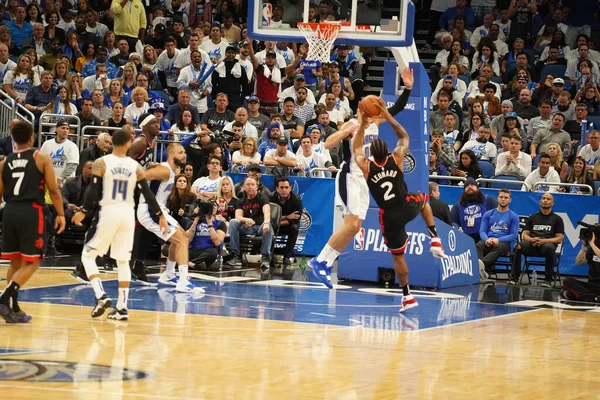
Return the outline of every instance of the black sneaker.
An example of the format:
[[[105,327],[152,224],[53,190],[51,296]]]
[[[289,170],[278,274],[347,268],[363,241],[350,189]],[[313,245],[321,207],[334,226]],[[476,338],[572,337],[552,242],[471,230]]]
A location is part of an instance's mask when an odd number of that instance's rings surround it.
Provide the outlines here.
[[[240,266],[242,265],[242,261],[239,255],[235,253],[232,253],[232,257],[226,263],[226,265],[235,266]]]
[[[27,323],[31,321],[32,320],[32,316],[25,314],[26,313],[22,310],[17,311],[19,312],[13,312],[16,318],[16,322],[19,323]]]
[[[75,272],[71,273],[71,277],[72,277],[79,282],[84,283],[89,283],[89,279],[87,276],[84,266],[80,263],[76,266]]]
[[[94,308],[91,313],[92,318],[96,318],[104,314],[105,310],[112,305],[112,301],[105,293],[100,299],[96,299],[96,303]]]
[[[107,316],[108,319],[124,321],[128,320],[128,310],[126,309],[119,310],[115,308],[112,312],[110,312]]]
[[[0,315],[6,322],[7,323],[14,323],[18,322],[16,317],[14,313],[10,307],[4,304],[0,304]]]
[[[146,274],[146,268],[144,263],[136,260],[132,272],[132,282],[136,282],[143,285],[148,286],[158,286],[157,282],[150,281]]]
[[[261,269],[269,269],[270,267],[270,257],[267,255],[262,255],[261,260]]]

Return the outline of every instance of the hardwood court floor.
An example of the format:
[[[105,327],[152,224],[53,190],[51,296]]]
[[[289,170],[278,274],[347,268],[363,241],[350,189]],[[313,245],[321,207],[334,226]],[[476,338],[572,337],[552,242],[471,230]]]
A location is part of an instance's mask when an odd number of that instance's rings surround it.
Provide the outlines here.
[[[60,285],[52,288],[24,290],[22,307],[35,317],[31,323],[19,325],[0,324],[0,398],[7,399],[419,399],[538,399],[557,398],[580,399],[599,398],[600,386],[599,314],[592,312],[522,308],[478,303],[465,299],[419,299],[420,306],[400,316],[397,311],[399,297],[308,288],[273,288],[267,285],[239,284],[207,285],[207,295],[198,299],[154,290],[132,291],[129,323],[89,318],[91,288],[74,285],[66,272],[42,270],[35,275],[30,286]],[[114,296],[115,286],[109,282],[104,285]]]

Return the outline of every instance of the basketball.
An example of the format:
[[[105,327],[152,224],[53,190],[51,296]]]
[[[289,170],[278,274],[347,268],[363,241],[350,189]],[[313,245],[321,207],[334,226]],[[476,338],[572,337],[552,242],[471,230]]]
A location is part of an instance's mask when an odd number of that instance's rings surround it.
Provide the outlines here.
[[[377,105],[381,105],[381,106],[385,107],[385,103],[380,97],[373,95],[368,95],[362,99],[359,103],[359,107],[364,114],[369,117],[375,117],[380,114],[380,110]]]

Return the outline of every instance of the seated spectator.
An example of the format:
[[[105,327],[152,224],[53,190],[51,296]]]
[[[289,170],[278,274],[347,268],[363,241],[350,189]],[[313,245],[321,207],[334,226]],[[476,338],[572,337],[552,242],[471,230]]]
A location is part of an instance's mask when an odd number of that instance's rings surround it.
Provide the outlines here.
[[[339,165],[335,162],[339,160],[336,153],[336,156],[332,158],[330,151],[325,147],[325,143],[322,139],[321,126],[319,125],[313,125],[308,128],[307,133],[311,140],[312,151],[323,155],[326,161],[332,162],[336,169]],[[296,150],[296,156],[301,151],[300,146]]]
[[[207,165],[209,173],[209,175],[207,176],[200,177],[193,182],[192,187],[192,193],[196,194],[197,196],[205,199],[209,199],[216,196],[217,192],[217,187],[220,180],[221,166],[221,158],[216,156],[211,156]]]
[[[95,52],[95,58],[91,61],[85,63],[81,72],[84,77],[93,76],[95,73],[97,64],[104,64],[107,69],[106,73],[109,79],[113,79],[117,77],[117,67],[108,60],[107,55],[107,50],[102,46],[98,46]]]
[[[41,76],[41,84],[37,86],[33,86],[27,93],[24,104],[27,109],[33,113],[38,121],[43,111],[45,111],[48,104],[55,100],[57,93],[57,89],[52,87],[53,79],[51,71],[44,71]]]
[[[171,216],[178,222],[180,226],[186,229],[190,226],[194,218],[193,211],[194,211],[192,206],[196,197],[191,191],[191,187],[190,182],[186,176],[182,174],[180,174],[175,177],[174,184],[165,206]]]
[[[288,139],[281,135],[277,140],[275,149],[271,149],[266,152],[265,156],[263,161],[265,166],[282,167],[286,167],[293,168],[297,165],[297,161],[295,155],[289,149],[289,144]]]
[[[562,91],[559,96],[556,104],[552,109],[553,114],[560,113],[564,116],[564,122],[575,119],[575,105],[571,103],[571,98],[570,93],[566,91]]]
[[[443,164],[439,164],[437,154],[435,150],[434,150],[432,145],[429,154],[429,176],[450,176],[446,168]],[[437,182],[441,185],[449,185],[449,179],[441,179],[429,178]]]
[[[549,65],[562,65],[567,66],[567,60],[563,57],[560,56],[559,50],[559,46],[555,44],[548,46],[544,51],[548,52],[547,53],[547,57],[543,58],[543,60],[541,56],[539,61],[534,65],[534,72],[538,77],[541,72],[543,68]]]
[[[314,109],[314,105],[307,103],[306,99],[307,95],[310,91],[306,88],[302,87],[297,90],[296,97],[295,105],[293,115],[301,120],[304,124],[311,119],[316,118],[316,115]]]
[[[600,133],[598,130],[594,130],[588,135],[589,144],[587,144],[580,149],[578,155],[584,160],[585,164],[585,170],[589,171],[593,170],[594,166],[600,159]]]
[[[454,154],[456,150],[454,146],[456,145],[459,149],[457,142],[460,138],[461,134],[458,130],[454,129],[455,123],[455,117],[453,113],[449,113],[444,116],[443,124],[444,123],[443,129],[439,129],[437,128],[432,130],[432,136],[434,132],[441,132],[442,138],[443,141],[450,146]]]
[[[563,129],[571,136],[573,149],[581,147],[580,141],[581,139],[582,123],[585,119],[587,121],[588,112],[587,107],[584,103],[578,103],[575,107],[575,119],[569,120],[565,123]],[[594,123],[588,120],[587,127],[588,131],[595,129]]]
[[[507,113],[504,117],[504,125],[501,131],[498,132],[495,143],[500,145],[500,140],[503,134],[507,133],[511,135],[516,135],[522,139],[522,149],[526,149],[527,145],[527,141],[525,138],[525,131],[522,124],[522,120],[518,116],[516,113],[511,111]]]
[[[513,105],[512,101],[508,100],[504,100],[501,104],[501,109],[502,113],[495,118],[493,120],[490,126],[492,132],[492,136],[496,142],[497,139],[499,145],[501,136],[504,130],[505,125],[505,116],[509,113],[513,111]],[[523,125],[518,116],[517,115],[517,120],[521,126]]]
[[[478,45],[473,57],[473,63],[471,69],[471,75],[475,78],[480,76],[483,68],[489,66],[493,71],[496,76],[500,76],[500,68],[499,64],[500,60],[500,56],[497,52],[494,43],[488,38],[484,38]]]
[[[473,180],[477,179],[481,177],[481,170],[477,158],[472,150],[466,150],[460,154],[458,162],[457,167],[452,170],[451,173],[452,176],[457,176],[465,178],[473,178]]]
[[[172,125],[170,130],[171,134],[171,140],[177,141],[181,141],[187,135],[199,133],[201,130],[201,126],[195,123],[194,124],[192,112],[189,110],[183,110],[179,118],[176,123]]]
[[[204,216],[197,215],[194,219],[191,226],[186,232],[186,236],[190,240],[189,247],[189,259],[188,266],[193,269],[200,270],[213,270],[216,266],[216,271],[222,266],[216,265],[211,268],[217,259],[227,231],[227,226],[223,221],[216,218],[217,206],[215,205],[212,213]],[[226,265],[222,267],[229,268]]]
[[[108,84],[108,88],[105,90],[104,97],[104,102],[107,107],[113,107],[113,104],[117,102],[121,102],[125,108],[130,102],[130,96],[123,91],[121,80],[115,79]]]
[[[487,126],[491,126],[491,120],[490,116],[485,113],[484,104],[484,99],[476,99],[469,108],[467,115],[462,125],[462,129],[463,131],[471,129],[471,123],[470,119],[474,114],[478,114],[483,115],[483,125]],[[498,109],[500,109],[500,105],[498,102]],[[490,106],[488,102],[488,111]]]
[[[82,207],[84,194],[86,189],[91,181],[92,175],[92,168],[93,160],[88,160],[80,163],[83,166],[76,176],[66,179],[61,188],[61,192],[64,206],[65,216],[67,223],[71,223],[71,220],[75,213]],[[87,226],[91,223],[94,213],[89,213],[82,223]]]
[[[248,116],[248,122],[254,126],[257,130],[257,132],[263,132],[269,124],[269,118],[264,114],[260,113],[260,101],[257,96],[252,95],[247,98]]]
[[[297,139],[301,138],[304,134],[305,129],[304,127],[304,123],[301,119],[294,115],[295,107],[295,103],[294,98],[288,97],[283,101],[282,120],[282,124],[284,128],[288,133],[291,139]]]
[[[546,149],[549,143],[556,143],[563,149],[569,147],[570,149],[571,139],[568,133],[562,129],[564,125],[565,119],[564,115],[559,112],[553,115],[550,129],[544,129],[538,130],[534,137],[531,145],[530,154],[533,160],[539,154],[546,152]]]
[[[465,130],[458,138],[455,142],[454,147],[458,153],[462,147],[463,148],[464,144],[470,141],[475,140],[479,137],[479,130],[484,126],[482,123],[484,116],[480,114],[473,113],[470,118],[470,127]]]
[[[58,185],[61,186],[66,179],[75,176],[75,172],[79,163],[79,150],[76,144],[68,139],[69,131],[69,121],[63,120],[56,123],[56,136],[52,139],[45,141],[41,147],[40,152],[50,155],[53,161],[53,166]]]
[[[551,287],[552,281],[554,274],[554,258],[557,246],[563,242],[564,234],[564,224],[562,218],[553,212],[554,199],[551,194],[545,193],[540,200],[540,211],[529,216],[526,222],[526,226],[522,233],[521,239],[515,253],[515,262],[513,265],[512,276],[508,284],[516,284],[519,280],[521,272],[521,256],[545,257],[545,276],[541,286],[546,287]]]
[[[92,100],[92,113],[98,117],[103,124],[107,120],[112,117],[112,108],[105,106],[104,101],[104,95],[102,90],[97,89],[92,92],[91,96]]]
[[[526,68],[521,67],[517,67],[517,69],[511,80],[506,84],[505,88],[502,93],[502,98],[505,100],[510,100],[514,103],[518,100],[518,96],[521,90],[528,87],[532,81],[531,75]]]
[[[230,235],[230,241],[232,257],[227,263],[228,265],[235,266],[241,265],[240,238],[244,235],[249,235],[262,236],[261,256],[261,269],[268,269],[270,265],[271,251],[273,236],[273,228],[271,224],[271,211],[268,197],[261,195],[258,191],[258,182],[255,178],[248,176],[244,181],[244,190],[243,195],[240,199],[240,205],[235,212],[235,219],[231,220],[229,225]]]
[[[258,150],[261,160],[264,160],[266,152],[270,150],[276,149],[278,140],[282,135],[279,123],[272,123],[267,129],[266,137],[267,135],[267,140],[259,145]]]
[[[453,147],[445,136],[444,132],[438,129],[434,129],[431,134],[431,146],[430,151],[435,152],[437,161],[446,168],[446,173],[453,168],[456,162],[456,155],[455,151]],[[451,114],[446,115],[451,117]]]
[[[526,88],[520,90],[519,96],[519,100],[515,103],[513,105],[514,112],[521,118],[525,121],[528,121],[533,118],[538,117],[540,113],[539,109],[531,104],[531,91]]]
[[[223,176],[220,181],[217,190],[217,214],[216,218],[226,223],[227,228],[231,219],[235,218],[235,211],[239,206],[239,201],[235,193],[233,181],[230,176]]]
[[[133,89],[131,96],[132,98],[132,103],[126,107],[124,117],[132,122],[133,127],[138,127],[138,119],[141,115],[149,112],[148,95],[147,91],[143,88],[137,87]]]
[[[438,52],[435,59],[435,63],[430,67],[430,75],[432,82],[432,88],[435,88],[437,85],[441,75],[441,70],[442,66],[447,66],[447,60],[450,55],[451,46],[453,41],[453,38],[451,34],[445,31],[441,38],[442,49]]]
[[[77,175],[80,175],[85,164],[89,161],[94,161],[99,158],[110,153],[112,144],[112,138],[110,134],[106,133],[101,133],[98,137],[94,144],[88,146],[80,153],[79,160],[80,161],[76,172]]]
[[[61,86],[56,87],[57,96],[53,98],[51,102],[46,106],[44,111],[42,112],[42,116],[45,114],[56,114],[73,116],[77,114],[78,110],[74,102],[70,100],[70,94],[67,87]],[[51,118],[49,119],[44,119],[44,122],[56,122],[56,118]],[[52,127],[51,132],[55,131]]]
[[[547,46],[551,43],[554,38],[554,35],[557,30],[557,25],[555,21],[550,20],[547,24],[542,27],[533,46],[533,48],[539,52],[542,52],[545,48]]]
[[[486,211],[496,208],[498,205],[497,201],[492,196],[484,195],[480,190],[479,185],[474,178],[468,178],[464,186],[464,190],[460,197],[459,201],[451,208],[451,221],[463,230],[464,233],[473,238],[476,244],[481,240],[480,233],[480,229],[482,218]]]
[[[455,64],[459,67],[459,74],[466,75],[470,70],[469,66],[470,66],[469,60],[463,53],[462,47],[462,43],[458,40],[453,40],[447,57],[442,60],[441,67],[441,74],[444,75],[448,73],[449,67],[450,65]]]
[[[589,115],[597,116],[599,114],[600,106],[600,92],[597,84],[592,84],[591,86],[587,86],[581,91],[577,92],[575,99],[576,102],[585,104],[587,107]]]
[[[586,170],[586,160],[582,157],[578,156],[572,161],[571,169],[566,178],[562,180],[563,183],[576,184],[582,184],[589,185],[592,189],[591,194],[590,191],[583,188],[570,186],[566,186],[558,188],[558,192],[565,193],[585,194],[590,195],[594,195],[594,182],[592,178],[592,174]]]
[[[103,122],[102,125],[104,126],[121,128],[126,125],[131,125],[131,121],[127,120],[124,116],[125,109],[123,105],[119,100],[113,104],[111,117]]]
[[[498,154],[500,154],[504,152],[508,152],[510,150],[509,145],[511,134],[507,133],[502,133],[501,140],[501,144],[499,149],[498,150]]]
[[[488,161],[493,164],[497,155],[497,149],[494,143],[489,141],[491,133],[490,128],[486,127],[481,127],[478,131],[478,135],[477,139],[467,141],[462,147],[459,154],[467,150],[471,150],[475,155],[478,160]]]
[[[438,84],[438,86],[432,95],[431,99],[431,103],[432,107],[437,106],[437,99],[439,92],[443,90],[448,93],[451,97],[451,103],[456,102],[461,108],[462,106],[464,96],[459,90],[456,90],[456,86],[460,86],[462,83],[466,94],[466,85],[463,81],[459,80],[458,81],[450,75],[446,75]]]
[[[551,166],[554,170],[558,172],[561,179],[564,179],[568,173],[568,164],[563,158],[563,152],[561,148],[557,143],[551,143],[547,145],[547,150],[546,154],[550,155],[551,161]]]
[[[101,122],[100,122],[99,118],[92,113],[93,105],[93,101],[89,98],[83,98],[81,104],[81,111],[75,115],[79,118],[81,125],[82,130],[86,126],[101,126]],[[93,134],[99,131],[85,131],[89,134]],[[74,123],[77,124],[77,122]]]
[[[291,97],[295,102],[297,99],[297,95],[298,91],[302,88],[306,88],[306,79],[304,73],[297,73],[294,77],[293,81],[293,85],[287,88],[280,93],[279,98],[279,102],[282,103],[281,106],[286,98]],[[316,100],[314,95],[312,91],[309,91],[310,93],[307,92],[305,98],[304,96],[304,101],[308,104],[312,106],[316,105]],[[309,74],[312,74],[311,70],[306,72]]]
[[[470,43],[473,48],[476,48],[482,39],[489,36],[490,31],[493,21],[494,23],[494,18],[492,14],[487,14],[483,16],[483,25],[478,27],[473,30],[473,33],[470,39]],[[499,31],[499,35],[502,40],[505,40],[504,33],[500,32]]]
[[[519,223],[519,216],[508,208],[512,198],[510,191],[507,189],[500,189],[497,200],[498,206],[485,212],[481,220],[479,231],[479,235],[481,240],[476,243],[477,254],[480,266],[482,266],[487,274],[490,274],[494,269],[495,264],[498,258],[506,255],[510,252],[512,242],[518,239]]]
[[[472,8],[468,6],[468,2],[465,0],[456,0],[456,7],[450,7],[444,12],[440,18],[439,25],[442,30],[449,31],[451,27],[451,22],[455,20],[458,15],[462,15],[465,20],[465,27],[471,31],[475,30],[475,17],[474,12]]]
[[[489,38],[493,41],[493,43],[499,56],[499,62],[501,57],[504,57],[509,51],[508,46],[506,43],[506,36],[502,40],[500,37],[501,34],[504,35],[506,34],[500,28],[499,24],[495,23],[490,26]]]
[[[258,141],[259,137],[259,134],[253,124],[249,122],[248,117],[248,111],[243,107],[239,107],[233,115],[233,118],[227,122],[221,130],[222,131],[224,130],[231,131],[232,129],[233,122],[237,121],[242,124],[243,128],[243,137],[251,137]],[[218,107],[214,109],[215,113],[211,116],[207,117],[209,122],[217,114]],[[211,126],[207,125],[211,130],[216,126],[212,123]],[[223,117],[222,113],[219,118]],[[222,97],[218,97],[218,99],[222,99]],[[207,114],[211,112],[210,109]],[[222,122],[218,122],[219,125]],[[203,125],[202,125],[204,130],[204,123]],[[229,110],[226,111],[230,112]],[[203,119],[204,122],[204,116]]]
[[[294,249],[297,240],[303,208],[302,200],[299,195],[292,191],[290,182],[288,178],[278,178],[275,184],[276,191],[270,196],[270,202],[277,204],[281,207],[282,212],[278,235],[286,235],[286,242],[284,252],[283,262],[284,266],[291,265],[291,259],[294,255]]]
[[[511,82],[519,69],[526,69],[530,77],[533,73],[533,69],[528,65],[528,58],[526,53],[521,51],[516,56],[516,68],[513,68],[506,71],[503,78],[504,82]]]
[[[192,113],[194,122],[197,124],[200,123],[200,117],[197,108],[190,103],[190,92],[187,90],[179,90],[177,97],[177,102],[169,106],[165,119],[172,124],[176,122],[181,114],[183,110],[190,110]],[[218,94],[215,103],[218,109],[221,102]],[[221,130],[227,121],[220,125]],[[233,113],[227,110],[228,115]],[[205,114],[202,119],[206,118],[208,119]],[[207,130],[209,129],[205,129],[203,124],[202,129]],[[210,134],[214,131],[209,131]],[[230,118],[233,119],[233,116]]]
[[[538,164],[538,168],[532,171],[525,180],[528,190],[542,192],[556,192],[560,186],[557,185],[541,185],[535,188],[534,185],[539,182],[560,183],[561,179],[558,173],[551,166],[551,157],[547,154],[543,154],[539,157]]]
[[[499,154],[496,162],[495,175],[508,175],[515,176],[521,180],[524,180],[531,173],[532,161],[531,156],[521,151],[522,145],[522,141],[520,137],[514,134],[510,135],[509,146],[509,150]]]
[[[429,115],[429,122],[431,131],[432,130],[437,128],[441,130],[444,126],[444,118],[446,114],[451,113],[455,116],[455,130],[460,126],[458,116],[449,110],[450,101],[451,97],[446,91],[440,91],[437,96],[437,102],[438,110],[432,111]],[[327,126],[322,124],[319,122],[323,126]],[[328,135],[324,136],[327,137]]]
[[[550,128],[552,121],[550,117],[552,112],[552,103],[548,100],[543,100],[539,106],[540,116],[530,119],[527,126],[527,140],[531,142],[538,131],[542,129],[546,129]]]
[[[246,138],[243,142],[242,148],[239,150],[234,152],[232,156],[232,165],[240,165],[245,168],[249,166],[247,165],[260,163],[261,157],[256,142],[253,138]]]
[[[260,180],[262,175],[260,166],[257,164],[250,164],[247,168],[247,173],[248,177],[253,177],[258,183],[258,191],[261,196],[265,196],[268,198],[271,194],[269,190]],[[235,185],[235,193],[238,199],[242,197],[244,190],[244,182],[240,182]]]
[[[447,203],[446,203],[440,199],[439,185],[435,182],[429,182],[429,192],[430,198],[429,200],[433,215],[435,217],[445,222],[449,225],[452,224],[450,216],[450,209]]]
[[[576,59],[572,59],[567,62],[567,68],[565,72],[565,77],[571,79],[572,83],[575,84],[578,76],[577,74],[580,65],[583,61],[587,60],[591,63],[591,67],[592,73],[596,75],[597,77],[600,76],[600,71],[597,64],[593,61],[589,59],[589,45],[585,44],[579,46],[578,51],[579,57]]]
[[[340,129],[344,122],[344,115],[341,111],[336,109],[335,106],[337,103],[337,97],[332,93],[326,93],[325,95],[326,111],[329,115],[330,120],[336,123],[338,129]]]
[[[207,154],[205,163],[201,167],[198,173],[198,177],[206,177],[210,175],[209,160],[214,157],[217,157],[220,161],[220,169],[219,174],[223,176],[223,171],[229,171],[230,165],[230,155],[228,150],[223,150],[217,143],[213,143],[206,147],[205,152]]]
[[[300,147],[296,155],[296,165],[294,169],[297,171],[298,175],[303,175],[310,176],[310,171],[315,168],[327,168],[331,172],[337,171],[337,169],[330,160],[327,160],[325,156],[321,153],[314,152],[311,139],[307,134],[300,139]],[[318,176],[325,176],[321,171]]]
[[[490,83],[487,77],[480,76],[477,81],[472,81],[469,86],[468,89],[469,94],[466,100],[467,106],[471,106],[476,99],[480,99],[485,104],[486,114],[491,115],[496,115],[500,113],[500,86],[495,83]],[[488,90],[488,94],[486,97],[486,90]]]

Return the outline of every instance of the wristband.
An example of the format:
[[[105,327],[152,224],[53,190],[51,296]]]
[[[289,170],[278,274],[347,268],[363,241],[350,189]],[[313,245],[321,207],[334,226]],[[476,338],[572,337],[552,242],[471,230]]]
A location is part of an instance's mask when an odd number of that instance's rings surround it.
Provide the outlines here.
[[[286,220],[289,218],[287,216],[283,216],[283,219]]]

